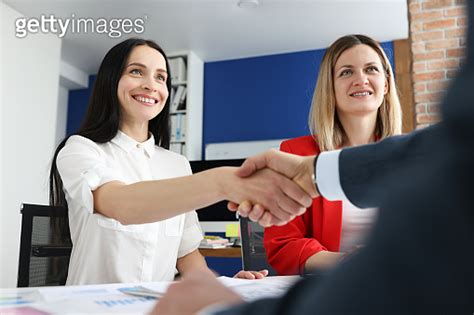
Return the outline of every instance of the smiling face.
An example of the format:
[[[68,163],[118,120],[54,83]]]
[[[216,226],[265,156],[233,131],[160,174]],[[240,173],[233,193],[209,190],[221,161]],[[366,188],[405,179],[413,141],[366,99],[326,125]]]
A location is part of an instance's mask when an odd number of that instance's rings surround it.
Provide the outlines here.
[[[388,83],[384,71],[380,57],[371,47],[363,44],[359,44],[348,49],[341,54],[334,67],[334,89],[336,101],[336,110],[340,118],[342,117],[376,115],[378,109],[382,103],[385,95],[388,90]]]
[[[121,109],[121,125],[146,124],[160,113],[164,107],[169,94],[166,83],[167,76],[166,61],[162,54],[158,51],[146,45],[141,45],[134,48],[130,54],[121,77],[118,84],[117,93]]]

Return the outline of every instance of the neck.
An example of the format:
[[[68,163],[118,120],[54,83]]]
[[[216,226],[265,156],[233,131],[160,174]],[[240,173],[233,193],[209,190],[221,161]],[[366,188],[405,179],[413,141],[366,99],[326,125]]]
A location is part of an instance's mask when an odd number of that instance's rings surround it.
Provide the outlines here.
[[[377,111],[373,114],[362,116],[352,116],[338,115],[340,121],[345,133],[345,138],[343,142],[343,147],[347,147],[354,146],[363,145],[371,143],[375,141],[375,131],[377,115]]]
[[[120,125],[120,130],[126,134],[130,137],[138,142],[143,142],[147,140],[149,136],[148,127],[148,122],[138,123],[127,123],[125,122]]]

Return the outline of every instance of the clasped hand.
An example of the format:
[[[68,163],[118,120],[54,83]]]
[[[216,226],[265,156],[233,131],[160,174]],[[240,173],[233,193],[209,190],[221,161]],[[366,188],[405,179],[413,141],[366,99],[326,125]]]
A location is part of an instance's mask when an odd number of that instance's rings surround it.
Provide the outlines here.
[[[273,176],[274,179],[268,185],[268,187],[260,187],[256,192],[261,192],[261,195],[255,195],[249,199],[239,201],[235,202],[231,200],[228,204],[228,209],[232,211],[238,211],[240,215],[260,224],[265,227],[276,225],[283,225],[294,219],[296,215],[302,215],[311,204],[313,199],[320,196],[314,184],[313,176],[314,172],[314,156],[310,156],[304,157],[282,152],[273,149],[249,158],[236,170],[236,175],[242,178],[249,178],[253,176]]]

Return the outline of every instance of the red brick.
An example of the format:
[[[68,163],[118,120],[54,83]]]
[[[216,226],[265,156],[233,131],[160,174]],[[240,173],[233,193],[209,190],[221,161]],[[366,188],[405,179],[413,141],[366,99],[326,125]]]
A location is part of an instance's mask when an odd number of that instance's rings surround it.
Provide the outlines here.
[[[456,19],[457,21],[456,25],[459,26],[467,26],[467,17],[461,17]]]
[[[435,92],[433,93],[427,93],[415,95],[415,103],[438,102],[439,102],[441,98],[444,94],[444,92]]]
[[[423,23],[423,30],[442,29],[454,26],[456,20],[453,18],[449,18],[451,19],[442,19],[434,21],[427,22]]]
[[[423,25],[421,22],[411,22],[410,25],[410,31],[413,33],[422,31]]]
[[[465,16],[466,15],[466,11],[465,7],[453,7],[455,8],[451,8],[445,9],[444,14],[445,17],[461,16]]]
[[[449,48],[453,48],[458,47],[458,43],[459,43],[457,39],[442,39],[444,40],[431,41],[426,43],[425,48],[426,46],[426,50],[435,50]]]
[[[419,114],[417,115],[416,116],[416,120],[417,124],[430,124],[438,122],[440,120],[439,115],[429,114]]]
[[[411,13],[415,13],[420,11],[421,9],[421,5],[420,3],[416,3],[412,1],[411,1],[409,5],[409,12]]]
[[[434,72],[429,72],[417,74],[414,74],[414,81],[416,82],[427,81],[444,79],[445,77],[445,72],[443,71],[436,71]]]
[[[447,87],[449,83],[449,80],[444,80],[446,81],[441,81],[431,82],[426,84],[427,88],[428,91],[433,92],[446,91]]]
[[[457,48],[453,49],[450,49],[446,50],[446,57],[463,57],[465,54],[465,49],[463,48]]]
[[[426,113],[427,106],[423,104],[418,104],[415,106],[416,112],[417,114],[424,113]]]
[[[416,83],[414,86],[415,93],[422,93],[426,91],[426,84],[424,83]]]
[[[426,63],[424,62],[414,62],[413,65],[413,73],[419,73],[425,71],[426,71]]]
[[[440,112],[440,105],[439,103],[437,104],[432,104],[428,105],[428,113],[433,114],[439,114]]]
[[[466,38],[459,38],[459,46],[461,47],[465,47],[466,45]]]
[[[449,69],[458,68],[459,66],[459,60],[457,59],[448,59],[444,60],[441,60],[431,61],[428,63],[427,64],[427,69],[430,70]]]
[[[425,47],[425,43],[423,42],[412,42],[411,49],[413,53],[421,53],[426,51]]]
[[[446,30],[444,31],[445,35],[446,38],[463,37],[465,37],[467,30],[467,28],[461,28],[461,27],[459,28],[452,29]]]
[[[422,5],[422,8],[423,10],[439,8],[448,7],[452,5],[452,0],[427,0],[429,1],[425,1]]]
[[[445,54],[444,55],[444,51],[431,51],[433,52],[413,54],[415,55],[413,56],[414,62],[421,61],[437,59],[444,58]]]
[[[443,38],[443,31],[439,30],[435,31],[423,32],[416,33],[413,33],[411,37],[413,42],[414,41],[416,42],[421,41],[434,40]]]
[[[411,21],[427,21],[432,20],[439,19],[443,17],[443,11],[441,10],[436,10],[432,11],[422,11],[418,13],[415,13],[411,15]]]

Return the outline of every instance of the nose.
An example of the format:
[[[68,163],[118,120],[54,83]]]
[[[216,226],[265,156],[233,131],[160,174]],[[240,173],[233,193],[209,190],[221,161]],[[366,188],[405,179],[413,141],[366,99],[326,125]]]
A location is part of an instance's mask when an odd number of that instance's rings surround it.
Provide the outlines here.
[[[143,81],[142,88],[149,91],[156,92],[157,90],[157,84],[154,78],[148,78]]]
[[[361,86],[366,85],[369,83],[367,74],[363,71],[358,71],[354,77],[354,81],[353,82],[354,86]]]

